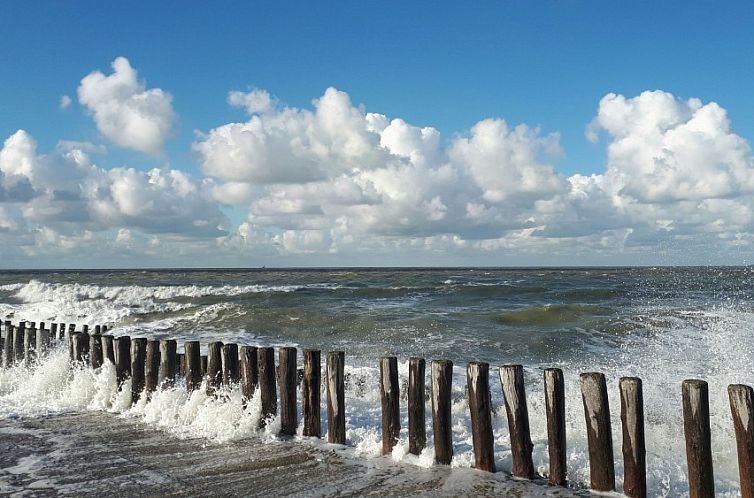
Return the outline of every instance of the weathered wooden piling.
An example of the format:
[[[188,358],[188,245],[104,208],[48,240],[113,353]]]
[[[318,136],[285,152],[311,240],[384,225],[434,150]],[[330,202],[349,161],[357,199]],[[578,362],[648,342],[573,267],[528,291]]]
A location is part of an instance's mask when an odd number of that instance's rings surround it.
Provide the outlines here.
[[[609,404],[605,378],[602,373],[590,372],[580,374],[582,396],[588,440],[591,484],[592,489],[599,491],[613,491],[615,487],[613,446]]]
[[[714,496],[714,480],[711,445],[708,386],[707,382],[695,379],[683,380],[682,387],[683,413],[689,484],[689,493],[691,498],[705,498]]]
[[[76,362],[83,362],[85,355],[85,346],[86,336],[78,331],[71,336],[71,341],[73,352],[73,360]]]
[[[201,375],[203,378],[206,374],[207,376],[208,368],[208,355],[202,355],[200,356],[201,362],[200,361],[201,371]]]
[[[53,339],[57,340],[58,338],[58,324],[56,323],[52,323],[50,327],[50,335],[51,339]]]
[[[140,337],[131,339],[131,349],[130,353],[131,365],[131,383],[132,403],[138,401],[145,386],[145,367],[147,340],[146,338]]]
[[[321,387],[321,354],[319,350],[309,350],[304,350],[303,359],[304,371],[302,385],[302,410],[304,422],[303,427],[303,435],[313,437],[321,437],[320,391]]]
[[[116,364],[115,360],[114,347],[114,343],[113,336],[108,334],[104,334],[100,336],[103,355],[103,361],[108,361],[114,365]]]
[[[69,335],[73,334],[76,330],[76,325],[74,324],[69,324],[68,327],[68,331]]]
[[[529,418],[525,390],[523,365],[504,365],[499,368],[499,375],[503,392],[511,443],[512,459],[512,474],[516,477],[530,479],[534,478],[534,467],[532,458],[533,444],[531,440]]]
[[[223,343],[218,341],[213,341],[208,344],[207,349],[207,365],[206,369],[207,375],[207,382],[206,391],[208,396],[214,395],[217,389],[221,387],[222,383],[222,361],[221,354]]]
[[[39,328],[36,332],[36,344],[37,356],[43,356],[49,347],[50,343],[50,331],[43,328]]]
[[[624,466],[624,478],[623,489],[626,496],[633,498],[643,498],[647,496],[646,472],[646,451],[645,442],[642,380],[635,377],[622,377],[619,382],[621,405],[622,447]]]
[[[160,360],[160,342],[157,340],[148,340],[146,345],[145,368],[145,390],[148,396],[157,389],[159,380]]]
[[[257,353],[257,348],[254,346],[242,346],[239,351],[239,363],[240,377],[242,396],[245,404],[253,398],[258,382]]]
[[[260,425],[264,426],[267,420],[275,416],[277,412],[277,402],[276,373],[274,355],[274,349],[270,347],[262,347],[257,349],[258,359],[258,379],[260,392],[261,408],[261,416]]]
[[[100,368],[103,365],[104,359],[102,343],[102,338],[98,335],[90,335],[89,338],[89,356],[91,368],[94,369]]]
[[[453,455],[451,420],[451,400],[453,363],[449,360],[434,360],[431,364],[432,409],[433,431],[435,450],[435,461],[439,464],[450,465]]]
[[[159,383],[164,388],[171,387],[174,385],[177,371],[177,345],[176,341],[171,339],[172,340],[160,340],[160,364]]]
[[[240,375],[239,368],[239,352],[237,344],[224,344],[221,351],[222,369],[222,383],[226,386],[230,386],[239,382]]]
[[[737,384],[728,386],[728,390],[731,413],[736,436],[741,498],[754,498],[754,389],[746,385]]]
[[[181,378],[186,378],[186,362],[184,353],[177,353],[177,360],[178,376],[183,377]],[[201,364],[201,356],[199,361]],[[201,378],[201,373],[200,375]],[[201,368],[200,371],[201,372]]]
[[[280,433],[284,435],[294,435],[296,431],[297,425],[297,351],[296,347],[281,347],[279,351],[280,379],[280,404],[281,426]]]
[[[426,446],[426,425],[425,402],[425,378],[426,364],[424,358],[412,357],[409,360],[408,399],[408,421],[409,443],[409,452],[415,455],[419,455]]]
[[[36,357],[36,329],[34,326],[33,321],[31,326],[25,329],[24,336],[24,355],[27,365],[30,365]]]
[[[380,360],[380,386],[382,417],[382,454],[386,455],[390,454],[397,443],[400,433],[400,389],[398,377],[398,373],[397,358],[393,356],[388,357],[382,357]]]
[[[15,329],[13,340],[13,344],[14,362],[19,364],[24,358],[24,339],[26,324],[22,320]]]
[[[58,334],[58,339],[62,341],[64,338],[65,340],[66,332],[66,327],[64,323],[60,323],[59,325]]]
[[[113,338],[114,355],[116,371],[116,377],[119,384],[123,383],[131,374],[131,339],[127,335]]]
[[[14,344],[15,326],[10,325],[6,321],[6,333],[4,346],[3,353],[3,362],[5,367],[12,367],[15,359],[14,348]]]
[[[480,470],[495,472],[494,449],[494,442],[491,421],[491,414],[489,380],[489,364],[482,362],[472,362],[467,365],[467,381],[468,401],[471,418],[473,447],[475,458],[475,467]]]
[[[85,353],[88,361],[88,359],[90,351],[90,337],[91,337],[86,331],[82,331],[84,343]]]
[[[186,341],[184,344],[184,357],[182,362],[179,363],[183,365],[187,389],[190,392],[200,389],[202,380],[201,367],[201,362],[200,345],[199,341]]]
[[[566,447],[565,390],[563,373],[561,369],[555,368],[547,368],[544,373],[544,381],[548,442],[549,466],[549,484],[556,486],[564,486],[566,482]]]
[[[345,378],[344,374],[345,356],[344,351],[333,351],[328,353],[326,365],[327,381],[327,402],[328,424],[328,442],[336,444],[345,444],[346,440],[345,419]]]
[[[101,325],[95,325],[94,330],[94,335],[101,335],[102,331],[101,329]]]

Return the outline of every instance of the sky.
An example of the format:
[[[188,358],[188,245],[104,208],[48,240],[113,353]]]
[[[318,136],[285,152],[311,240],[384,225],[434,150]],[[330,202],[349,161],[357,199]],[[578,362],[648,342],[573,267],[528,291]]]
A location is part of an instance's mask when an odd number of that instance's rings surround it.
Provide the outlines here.
[[[9,2],[0,6],[0,268],[45,268],[349,266],[484,266],[749,264],[754,258],[754,67],[754,4],[748,2],[511,1],[462,3],[394,2]]]

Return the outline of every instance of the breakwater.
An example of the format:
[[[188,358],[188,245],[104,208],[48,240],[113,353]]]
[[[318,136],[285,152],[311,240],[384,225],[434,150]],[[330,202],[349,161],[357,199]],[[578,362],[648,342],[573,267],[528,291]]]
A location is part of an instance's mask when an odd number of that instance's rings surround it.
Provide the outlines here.
[[[223,388],[239,384],[246,403],[259,392],[262,410],[261,425],[278,417],[280,434],[294,434],[297,424],[299,389],[306,436],[321,437],[320,403],[321,379],[325,378],[328,442],[345,445],[345,353],[328,351],[324,371],[319,350],[303,351],[303,369],[298,368],[298,349],[287,347],[277,349],[278,365],[272,347],[240,346],[214,341],[206,345],[206,355],[202,355],[199,341],[184,341],[180,353],[176,341],[168,339],[158,341],[140,337],[111,336],[105,326],[77,328],[73,325],[24,323],[12,324],[6,321],[3,345],[4,364],[33,363],[57,342],[68,345],[71,363],[98,369],[109,363],[116,369],[118,383],[128,387],[128,404],[149,396],[159,385],[183,384],[187,390],[206,389],[208,396],[223,396]],[[429,397],[436,463],[448,464],[453,455],[452,416],[449,409],[453,367],[447,360],[431,361],[429,389],[425,386],[426,366],[422,358],[410,359],[407,392],[409,452],[422,453],[426,440],[425,399]],[[601,373],[589,372],[580,375],[584,417],[588,441],[591,488],[607,492],[615,487],[611,421],[605,377]],[[681,385],[690,495],[710,496],[714,488],[707,383],[691,379]],[[640,378],[620,379],[622,449],[624,465],[623,490],[629,496],[647,495],[642,386]],[[529,479],[535,477],[523,369],[520,365],[504,365],[498,371],[510,433],[513,476]],[[474,464],[478,469],[495,472],[490,393],[490,365],[483,362],[470,362],[466,367],[466,393],[473,434]],[[560,369],[545,369],[544,378],[547,412],[549,469],[546,473],[552,485],[565,485],[567,439],[564,414],[563,373]],[[391,454],[400,434],[400,382],[396,357],[379,358],[379,386],[382,416],[382,453]],[[751,479],[752,393],[748,386],[729,385],[732,424],[737,436],[742,496],[749,496]]]

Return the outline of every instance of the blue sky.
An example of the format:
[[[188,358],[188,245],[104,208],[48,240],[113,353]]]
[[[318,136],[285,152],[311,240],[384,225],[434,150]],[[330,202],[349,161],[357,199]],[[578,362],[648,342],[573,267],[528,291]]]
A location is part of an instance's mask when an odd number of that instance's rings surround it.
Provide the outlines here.
[[[307,110],[330,86],[347,93],[354,107],[402,119],[415,127],[432,127],[440,132],[442,147],[449,149],[456,138],[469,136],[471,127],[485,118],[502,118],[511,128],[523,123],[543,137],[557,132],[560,151],[543,161],[561,176],[603,174],[609,168],[608,145],[617,137],[600,125],[599,141],[588,141],[585,129],[598,113],[602,96],[613,93],[634,99],[645,91],[661,90],[683,103],[693,98],[725,108],[733,133],[748,143],[754,138],[754,73],[750,59],[754,48],[754,5],[744,2],[479,2],[470,7],[459,3],[275,2],[227,2],[222,4],[174,2],[9,2],[0,5],[0,26],[3,48],[0,52],[0,135],[5,139],[21,128],[36,140],[38,155],[50,155],[61,139],[105,145],[108,153],[93,156],[99,168],[132,167],[140,171],[168,167],[184,171],[200,183],[203,176],[228,182],[226,175],[207,173],[207,154],[196,153],[197,134],[249,119],[243,109],[228,105],[228,91],[264,89],[288,107]],[[114,143],[92,118],[92,109],[78,102],[77,89],[83,77],[97,69],[107,75],[116,57],[126,57],[147,89],[158,88],[172,95],[173,121],[161,153],[150,154]],[[85,228],[107,237],[123,228],[152,237],[161,233],[132,222]],[[231,232],[244,220],[251,199],[219,208],[231,220],[226,229]],[[715,199],[748,194],[740,175],[734,175],[737,187],[711,194]],[[13,256],[24,266],[53,256],[37,247],[37,251]],[[270,258],[297,265],[319,260],[315,252],[289,259],[278,253]],[[434,228],[410,234],[419,237],[454,234],[459,230]],[[279,220],[263,227],[269,235],[279,235],[290,227]],[[72,97],[72,105],[62,110],[58,104],[63,94]],[[24,209],[18,204],[6,207],[10,214]],[[571,245],[565,263],[579,251]],[[741,262],[740,248],[730,261]],[[246,254],[239,263],[257,259]],[[249,189],[262,188],[251,179]],[[594,260],[611,260],[603,253]],[[439,194],[440,204],[452,206]],[[618,255],[616,261],[635,261]],[[399,233],[388,229],[379,236]],[[749,233],[743,225],[735,233]],[[26,219],[27,230],[36,228]]]

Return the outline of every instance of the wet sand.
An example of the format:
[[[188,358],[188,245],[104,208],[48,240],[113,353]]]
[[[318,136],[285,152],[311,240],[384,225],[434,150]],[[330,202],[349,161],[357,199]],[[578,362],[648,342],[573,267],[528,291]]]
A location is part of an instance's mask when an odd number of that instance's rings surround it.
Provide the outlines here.
[[[222,444],[196,439],[181,439],[133,420],[103,412],[55,414],[41,418],[0,420],[0,494],[6,496],[313,496],[517,496],[587,496],[589,492],[547,487],[544,480],[536,483],[517,481],[502,473],[489,474],[469,469],[440,467],[424,468],[394,462],[388,458],[356,459],[336,447],[315,448],[295,441],[262,442],[254,437]]]

